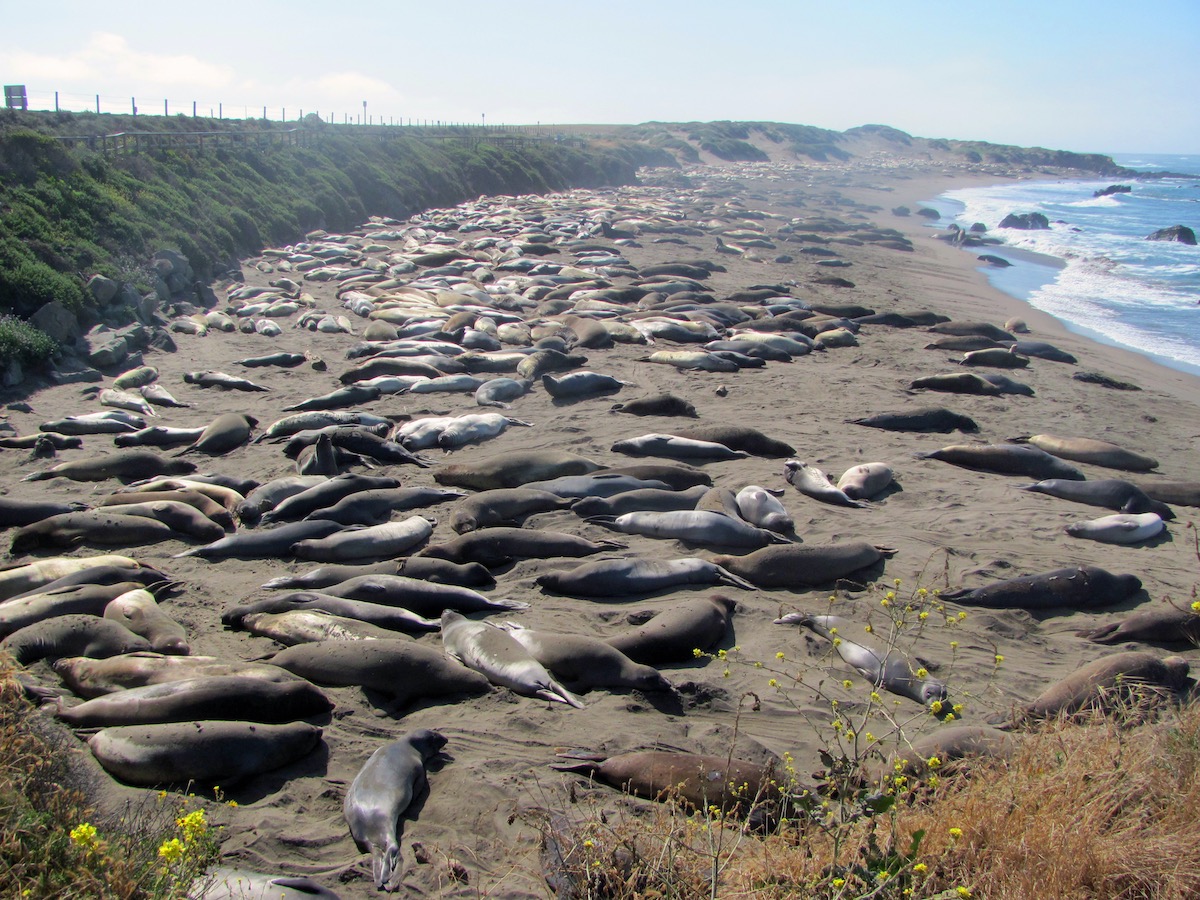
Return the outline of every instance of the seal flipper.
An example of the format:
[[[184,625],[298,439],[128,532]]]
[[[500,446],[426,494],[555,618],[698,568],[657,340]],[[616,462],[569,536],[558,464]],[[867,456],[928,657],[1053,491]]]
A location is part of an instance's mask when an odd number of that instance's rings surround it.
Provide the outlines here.
[[[718,577],[718,584],[737,587],[746,590],[757,590],[757,587],[748,581],[732,573],[720,566],[716,566]]]
[[[534,696],[553,702],[560,702],[565,703],[575,708],[581,709],[586,706],[575,696],[556,680],[550,679],[545,687],[534,692]]]

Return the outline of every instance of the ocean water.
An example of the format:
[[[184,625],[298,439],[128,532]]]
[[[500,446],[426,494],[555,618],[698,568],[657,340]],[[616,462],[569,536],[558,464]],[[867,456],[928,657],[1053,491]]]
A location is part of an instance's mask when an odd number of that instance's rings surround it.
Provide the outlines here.
[[[1073,330],[1093,338],[1142,353],[1168,365],[1200,376],[1200,247],[1145,240],[1154,230],[1184,224],[1200,234],[1200,155],[1113,154],[1117,164],[1146,173],[1171,171],[1192,177],[1153,179],[1032,181],[950,191],[924,204],[943,214],[934,227],[944,229],[951,221],[966,229],[978,221],[988,226],[987,237],[1000,237],[1004,244],[964,250],[975,255],[987,253],[1010,260],[1011,268],[980,264],[994,286],[1056,317]],[[1052,223],[1049,230],[1023,231],[996,227],[1008,213],[1042,212]],[[1128,184],[1133,192],[1096,198],[1093,193],[1112,184]]]

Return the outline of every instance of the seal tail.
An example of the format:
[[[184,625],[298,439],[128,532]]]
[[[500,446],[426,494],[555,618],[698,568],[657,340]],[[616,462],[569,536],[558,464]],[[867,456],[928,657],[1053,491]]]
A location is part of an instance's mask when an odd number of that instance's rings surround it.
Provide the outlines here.
[[[553,702],[562,702],[578,709],[585,708],[583,702],[576,697],[558,682],[552,678],[546,687],[535,692],[535,696]]]
[[[1115,644],[1121,642],[1121,638],[1117,633],[1120,628],[1120,623],[1116,624],[1111,624],[1094,629],[1088,629],[1080,630],[1075,632],[1076,636],[1087,639],[1092,642],[1103,644]]]
[[[24,482],[29,482],[53,479],[53,478],[57,477],[57,473],[49,471],[31,473],[20,479]]]
[[[400,859],[400,849],[397,842],[389,834],[387,846],[382,847],[376,846],[372,848],[372,874],[377,890],[387,890],[389,884],[395,876]]]
[[[718,584],[736,587],[746,590],[757,590],[757,587],[748,581],[717,565]]]
[[[531,608],[531,604],[523,601],[508,599],[496,599],[490,601],[492,609],[502,609],[514,611],[523,611]]]

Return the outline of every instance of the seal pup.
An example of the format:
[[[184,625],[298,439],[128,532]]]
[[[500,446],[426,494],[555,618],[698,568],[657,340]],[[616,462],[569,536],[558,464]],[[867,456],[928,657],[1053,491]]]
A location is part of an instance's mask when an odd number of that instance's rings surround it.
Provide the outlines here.
[[[793,613],[774,620],[774,624],[795,624],[806,628],[831,642],[840,658],[869,680],[874,687],[882,687],[891,693],[912,699],[926,706],[947,699],[948,691],[944,683],[930,676],[918,674],[924,669],[919,659],[917,668],[902,654],[894,649],[884,652],[844,636],[855,630],[853,623],[841,617],[829,615],[810,615],[803,613]]]
[[[89,569],[105,566],[115,566],[125,568],[141,568],[142,564],[128,556],[116,555],[102,555],[89,557],[57,557],[0,569],[0,601],[6,600],[47,585],[63,577]]]
[[[412,516],[401,521],[372,526],[351,526],[326,536],[298,541],[290,547],[289,553],[299,559],[323,562],[344,562],[358,559],[375,560],[399,556],[425,541],[432,535],[434,522],[423,516]]]
[[[408,734],[374,751],[355,777],[346,794],[343,805],[343,814],[357,848],[372,855],[372,876],[377,890],[398,890],[399,884],[392,884],[399,872],[401,855],[398,833],[398,821],[414,800],[427,789],[426,763],[439,753],[448,741],[443,735],[433,730],[423,729]]]
[[[286,646],[316,641],[335,640],[355,641],[359,640],[400,639],[404,637],[402,633],[343,616],[337,616],[317,610],[289,610],[281,613],[252,613],[242,617],[241,626],[250,633],[268,638]]]
[[[1165,525],[1162,519],[1155,513],[1150,512],[1137,515],[1120,513],[1066,526],[1065,531],[1070,536],[1093,540],[1104,543],[1127,545],[1140,543],[1154,538],[1164,531]]]
[[[588,474],[602,468],[599,464],[580,456],[563,451],[545,450],[541,451],[517,451],[485,457],[472,462],[448,465],[434,472],[434,478],[439,484],[478,490],[519,487],[529,482],[546,480],[566,475]]]
[[[400,607],[422,616],[437,616],[447,608],[462,613],[527,610],[531,605],[523,601],[488,597],[464,586],[437,584],[418,578],[378,573],[354,576],[324,588],[328,594],[349,599]]]
[[[296,678],[281,668],[260,663],[223,660],[210,656],[169,656],[144,650],[102,658],[62,657],[52,664],[53,669],[72,692],[81,697],[91,698],[142,686],[201,677],[232,675],[276,681]]]
[[[563,686],[515,639],[505,631],[486,623],[472,621],[457,613],[449,610],[443,612],[441,620],[443,645],[447,654],[472,669],[482,674],[491,682],[525,695],[538,697],[550,701],[565,703],[576,708],[583,708],[584,704]]]
[[[802,586],[809,587],[834,583],[894,555],[895,549],[876,546],[865,542],[847,542],[838,544],[822,545],[788,544],[765,547],[742,556],[719,555],[712,557],[712,561],[761,588],[769,589]]]
[[[758,485],[751,485],[743,488],[735,495],[734,502],[740,517],[758,527],[782,534],[794,534],[794,521],[781,502],[773,493]]]
[[[672,416],[697,418],[698,414],[693,404],[685,399],[669,393],[662,393],[615,404],[610,408],[611,412],[624,413],[641,416]]]
[[[1058,569],[1049,572],[1003,580],[975,589],[965,588],[941,592],[941,599],[961,604],[994,608],[1042,609],[1065,608],[1083,609],[1116,604],[1125,600],[1141,590],[1141,581],[1136,576],[1128,574],[1115,575],[1103,569],[1091,565]]]
[[[512,622],[504,622],[498,626],[511,635],[544,666],[573,692],[585,693],[595,688],[659,691],[669,690],[673,687],[655,668],[635,662],[609,644],[599,639],[582,635],[564,634],[530,629]]]
[[[833,484],[827,475],[817,468],[799,460],[792,459],[785,462],[785,480],[803,494],[824,503],[857,508],[864,508],[870,506],[866,501],[852,498],[845,492]]]
[[[1134,472],[1147,472],[1158,467],[1158,461],[1147,455],[1128,450],[1110,442],[1091,438],[1063,437],[1047,434],[1022,435],[1011,439],[1010,443],[1029,444],[1060,458],[1111,468]]]
[[[456,563],[477,562],[489,568],[504,565],[516,559],[589,556],[610,549],[623,550],[628,546],[618,541],[607,540],[593,541],[572,534],[532,529],[497,526],[469,532],[449,541],[423,548],[417,555],[448,560]]]
[[[1095,628],[1077,631],[1076,635],[1101,644],[1115,644],[1131,641],[1170,644],[1184,643],[1194,646],[1200,643],[1200,615],[1190,607],[1171,607],[1137,612],[1117,622]]]
[[[150,647],[147,641],[118,622],[93,615],[81,614],[70,614],[41,621],[22,627],[0,641],[0,650],[10,653],[17,662],[25,666],[43,659],[55,660],[69,656],[85,656],[97,658],[139,651],[148,651]]]
[[[615,442],[609,449],[613,452],[637,456],[651,456],[685,460],[720,460],[743,459],[750,455],[743,451],[735,451],[720,443],[680,437],[676,435],[661,433],[652,433]]]
[[[179,533],[156,519],[140,516],[109,513],[105,508],[51,516],[21,528],[13,536],[9,553],[16,554],[47,548],[92,545],[130,547],[156,543],[180,537]]]
[[[1082,481],[1086,479],[1083,473],[1054,456],[1036,447],[1018,444],[1003,443],[988,445],[950,445],[933,451],[913,453],[915,458],[940,460],[963,468],[1003,474]]]
[[[338,900],[338,895],[304,876],[277,876],[219,866],[209,869],[202,877],[203,893],[197,896],[197,900],[296,900]]]
[[[102,767],[121,782],[138,786],[151,786],[187,782],[228,786],[258,774],[288,765],[313,751],[322,738],[322,729],[304,722],[269,724],[217,720],[149,725],[120,726],[103,729],[88,739],[89,748]]]
[[[149,642],[151,651],[164,654],[189,655],[190,649],[186,632],[181,624],[168,616],[159,606],[153,594],[143,588],[124,592],[109,602],[104,608],[103,617],[120,623],[134,633],[143,637]]]
[[[794,455],[795,449],[788,443],[771,437],[756,429],[749,426],[724,423],[715,423],[687,426],[673,432],[681,437],[723,444],[732,450],[745,452],[753,455],[769,457],[784,457]]]
[[[194,443],[180,451],[176,456],[197,451],[212,456],[223,455],[247,443],[254,429],[258,424],[258,419],[248,414],[230,412],[218,415],[203,431],[198,439]]]
[[[60,463],[47,470],[26,475],[21,481],[39,481],[58,478],[64,478],[74,481],[101,481],[113,478],[128,482],[157,475],[186,475],[195,471],[196,465],[190,461],[165,458],[151,451],[124,449],[104,456]]]
[[[483,527],[498,525],[521,525],[526,517],[542,512],[570,508],[575,502],[573,498],[563,497],[549,492],[526,488],[514,488],[485,491],[465,497],[455,507],[450,517],[450,526],[457,533],[461,534]]]
[[[853,424],[885,430],[924,433],[949,433],[955,430],[966,432],[977,432],[979,428],[978,424],[968,416],[956,413],[943,407],[922,407],[904,411],[879,414],[862,418],[846,420],[848,424]]]
[[[839,479],[836,487],[852,500],[868,500],[877,496],[894,483],[894,471],[884,463],[877,462],[857,465],[845,471]]]
[[[733,547],[759,548],[772,543],[789,543],[788,539],[771,531],[757,527],[725,513],[709,510],[697,509],[659,512],[633,512],[614,517],[602,516],[589,517],[586,521],[629,534],[637,534],[663,539],[674,539],[694,544]]]

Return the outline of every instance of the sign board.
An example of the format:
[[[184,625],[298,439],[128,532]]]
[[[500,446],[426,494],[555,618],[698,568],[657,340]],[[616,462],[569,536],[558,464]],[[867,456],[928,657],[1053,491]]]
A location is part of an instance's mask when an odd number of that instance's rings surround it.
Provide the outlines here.
[[[4,87],[6,108],[15,109],[27,110],[27,98],[25,85],[5,85]]]

